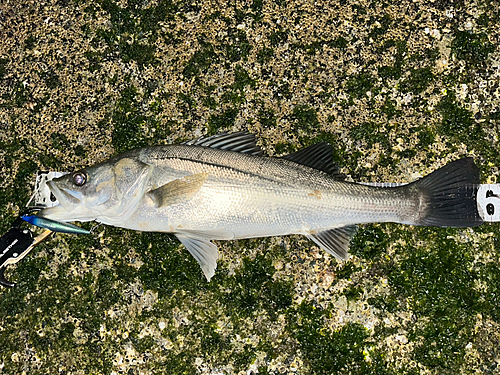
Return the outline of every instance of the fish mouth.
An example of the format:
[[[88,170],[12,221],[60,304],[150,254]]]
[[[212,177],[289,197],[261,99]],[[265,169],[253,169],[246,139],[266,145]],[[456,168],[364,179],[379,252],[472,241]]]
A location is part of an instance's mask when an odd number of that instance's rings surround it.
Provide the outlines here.
[[[63,222],[74,221],[78,221],[82,222],[96,220],[96,212],[93,210],[88,208],[84,193],[72,189],[73,185],[66,175],[46,182],[46,184],[51,193],[53,206],[42,209],[37,215],[51,220]]]
[[[79,207],[81,207],[81,202],[82,194],[70,189],[58,186],[57,182],[53,181],[48,181],[47,184],[51,193],[57,200],[54,206],[42,209],[38,214],[39,216],[62,222],[72,221],[78,218],[79,216],[75,210]]]
[[[59,188],[54,181],[48,181],[47,184],[51,192],[55,197],[60,204],[53,207],[61,206],[68,212],[73,210],[76,206],[81,204],[82,197],[81,193],[70,189],[64,188]]]

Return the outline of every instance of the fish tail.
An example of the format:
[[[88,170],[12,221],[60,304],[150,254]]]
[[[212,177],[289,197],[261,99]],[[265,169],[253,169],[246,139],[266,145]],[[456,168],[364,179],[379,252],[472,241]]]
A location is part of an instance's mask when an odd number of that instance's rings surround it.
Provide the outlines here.
[[[471,157],[454,161],[419,180],[404,187],[409,195],[420,200],[419,209],[411,224],[422,226],[451,227],[469,227],[481,225],[483,221],[478,212],[476,198],[479,181],[479,170]]]

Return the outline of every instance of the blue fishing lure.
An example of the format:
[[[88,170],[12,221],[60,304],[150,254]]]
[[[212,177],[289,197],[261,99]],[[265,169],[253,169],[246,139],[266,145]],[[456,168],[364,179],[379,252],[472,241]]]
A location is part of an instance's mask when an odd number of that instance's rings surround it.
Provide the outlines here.
[[[48,229],[54,232],[74,234],[90,234],[91,232],[85,229],[70,223],[56,221],[39,216],[35,215],[24,215],[20,217],[25,221],[33,225],[41,228]]]

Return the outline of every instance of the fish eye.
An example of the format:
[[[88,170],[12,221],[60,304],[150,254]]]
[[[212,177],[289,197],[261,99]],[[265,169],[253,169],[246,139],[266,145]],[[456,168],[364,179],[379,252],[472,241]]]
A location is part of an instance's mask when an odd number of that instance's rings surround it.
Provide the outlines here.
[[[78,171],[73,174],[73,180],[74,184],[78,186],[82,186],[86,183],[87,179],[87,175],[85,172],[81,171]]]

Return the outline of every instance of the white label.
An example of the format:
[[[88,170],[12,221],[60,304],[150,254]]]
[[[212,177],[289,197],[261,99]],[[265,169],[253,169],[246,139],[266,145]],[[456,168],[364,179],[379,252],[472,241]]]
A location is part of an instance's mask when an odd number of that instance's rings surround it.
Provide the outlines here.
[[[482,219],[487,222],[500,222],[500,184],[484,184],[479,186],[477,193],[477,204],[478,212]]]
[[[47,184],[47,182],[64,175],[70,172],[38,172],[35,184],[34,192],[30,200],[27,205],[27,207],[52,207],[60,203],[56,200],[54,195],[51,195],[51,192]]]

